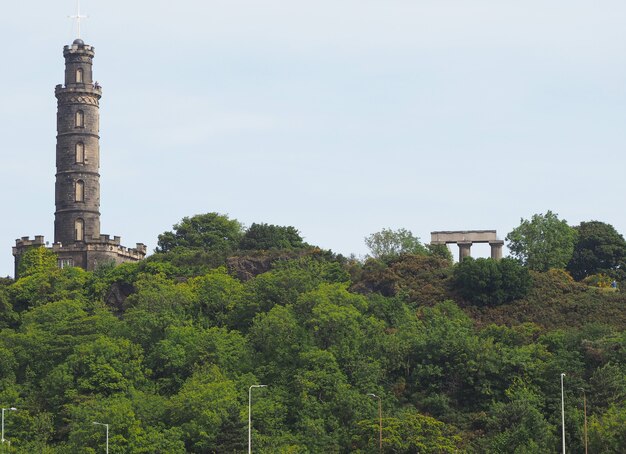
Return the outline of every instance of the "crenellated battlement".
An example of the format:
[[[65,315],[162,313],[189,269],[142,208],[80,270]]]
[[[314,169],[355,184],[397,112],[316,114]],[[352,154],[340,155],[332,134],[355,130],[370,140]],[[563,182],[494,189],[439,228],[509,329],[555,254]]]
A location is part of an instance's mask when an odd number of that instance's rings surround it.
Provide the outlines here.
[[[29,236],[21,237],[20,239],[16,239],[16,246],[12,249],[19,248],[25,248],[35,246],[45,246],[44,235],[36,235],[32,240]]]
[[[20,258],[31,247],[44,247],[57,254],[59,267],[76,266],[89,270],[93,270],[99,265],[106,263],[120,264],[126,262],[143,260],[147,253],[147,245],[138,242],[134,248],[125,247],[121,245],[121,237],[102,234],[99,238],[84,242],[76,242],[68,244],[56,243],[48,246],[43,235],[38,235],[33,238],[25,237],[16,240],[16,244],[12,249],[15,260],[15,276],[19,277],[17,272]]]
[[[143,259],[147,252],[147,247],[142,243],[137,243],[135,248],[124,247],[120,243],[120,237],[116,237],[112,240],[106,235],[101,235],[101,240],[93,242],[65,244],[58,243],[54,243],[50,249],[60,256],[66,253],[92,253],[97,252],[109,255],[114,255],[120,258],[130,259],[134,261]]]
[[[84,43],[80,40],[76,39],[71,45],[65,45],[63,49],[63,55],[66,59],[70,58],[74,56],[81,56],[85,55],[92,59],[95,55],[95,47]]]

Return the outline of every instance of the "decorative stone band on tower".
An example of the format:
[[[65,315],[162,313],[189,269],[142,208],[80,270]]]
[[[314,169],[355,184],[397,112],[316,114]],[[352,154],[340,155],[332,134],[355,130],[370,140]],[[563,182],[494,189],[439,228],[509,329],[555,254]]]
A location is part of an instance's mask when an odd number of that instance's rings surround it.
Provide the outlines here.
[[[78,266],[91,271],[100,264],[110,262],[119,263],[144,259],[147,247],[139,242],[134,250],[121,246],[119,237],[100,234],[100,194],[99,103],[102,93],[101,87],[94,81],[92,68],[95,49],[77,38],[70,46],[64,46],[63,53],[65,60],[65,84],[56,86],[55,93],[57,100],[57,127],[54,244],[50,249],[57,254],[60,267],[69,266]],[[17,240],[13,252],[15,259],[15,275],[17,279],[20,256],[29,248],[44,246],[43,236],[36,236],[34,240],[24,237]]]
[[[491,258],[497,260],[502,259],[502,249],[505,242],[497,239],[497,232],[494,230],[469,230],[467,231],[443,231],[431,232],[431,244],[435,245],[456,243],[459,248],[459,261],[471,256],[471,247],[473,243],[488,243],[491,248]]]

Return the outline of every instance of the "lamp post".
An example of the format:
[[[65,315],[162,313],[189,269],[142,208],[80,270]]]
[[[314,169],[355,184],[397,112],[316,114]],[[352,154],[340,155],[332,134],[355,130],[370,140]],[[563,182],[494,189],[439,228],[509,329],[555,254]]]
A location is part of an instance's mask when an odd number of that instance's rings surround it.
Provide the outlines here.
[[[14,407],[9,407],[11,408],[2,408],[1,411],[1,443],[5,442],[4,432],[4,428],[5,412],[7,410],[11,411],[15,411],[18,409]]]
[[[98,425],[105,426],[106,430],[106,454],[108,454],[109,450],[109,424],[102,423],[98,422],[93,422],[94,425]]]
[[[585,450],[585,454],[588,454],[588,439],[587,424],[587,420],[586,399],[586,394],[584,388],[579,388],[583,393],[584,416],[584,438]]]
[[[373,398],[374,398],[378,399],[379,421],[379,450],[381,454],[382,452],[382,401],[381,397],[376,395],[372,393],[368,393],[367,395]]]
[[[267,385],[259,384],[257,385],[251,385],[249,388],[249,395],[248,416],[248,454],[251,454],[252,450],[251,449],[251,414],[252,392],[252,388],[260,388],[267,387]]]
[[[565,422],[564,401],[564,390],[563,381],[565,374],[566,373],[561,373],[561,398],[562,419],[562,453],[565,454],[566,450],[565,431]]]

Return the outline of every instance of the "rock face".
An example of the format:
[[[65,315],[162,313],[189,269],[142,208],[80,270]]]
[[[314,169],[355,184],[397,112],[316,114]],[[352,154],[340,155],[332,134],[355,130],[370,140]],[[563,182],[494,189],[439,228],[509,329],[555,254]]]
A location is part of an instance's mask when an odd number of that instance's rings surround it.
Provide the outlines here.
[[[265,255],[266,256],[243,256],[229,257],[227,260],[227,266],[229,274],[236,276],[240,281],[246,281],[251,279],[258,275],[266,272],[270,270],[276,258]]]

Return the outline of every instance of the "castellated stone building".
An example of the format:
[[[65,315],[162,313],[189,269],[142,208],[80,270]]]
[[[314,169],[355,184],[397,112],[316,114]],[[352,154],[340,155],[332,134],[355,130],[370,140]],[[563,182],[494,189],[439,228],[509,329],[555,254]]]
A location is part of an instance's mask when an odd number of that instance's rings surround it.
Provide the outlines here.
[[[54,242],[50,248],[57,255],[59,267],[76,266],[92,271],[99,265],[112,262],[116,264],[144,259],[147,247],[139,242],[134,249],[123,247],[118,236],[112,237],[100,233],[100,181],[99,166],[100,160],[99,137],[99,103],[102,93],[101,87],[94,81],[92,67],[95,49],[77,38],[70,46],[64,46],[63,53],[65,60],[65,84],[56,86],[55,93],[58,102],[57,113],[57,129]],[[44,236],[35,236],[35,238],[23,237],[17,240],[13,252],[15,259],[15,276],[17,279],[20,257],[28,248],[45,246]]]

